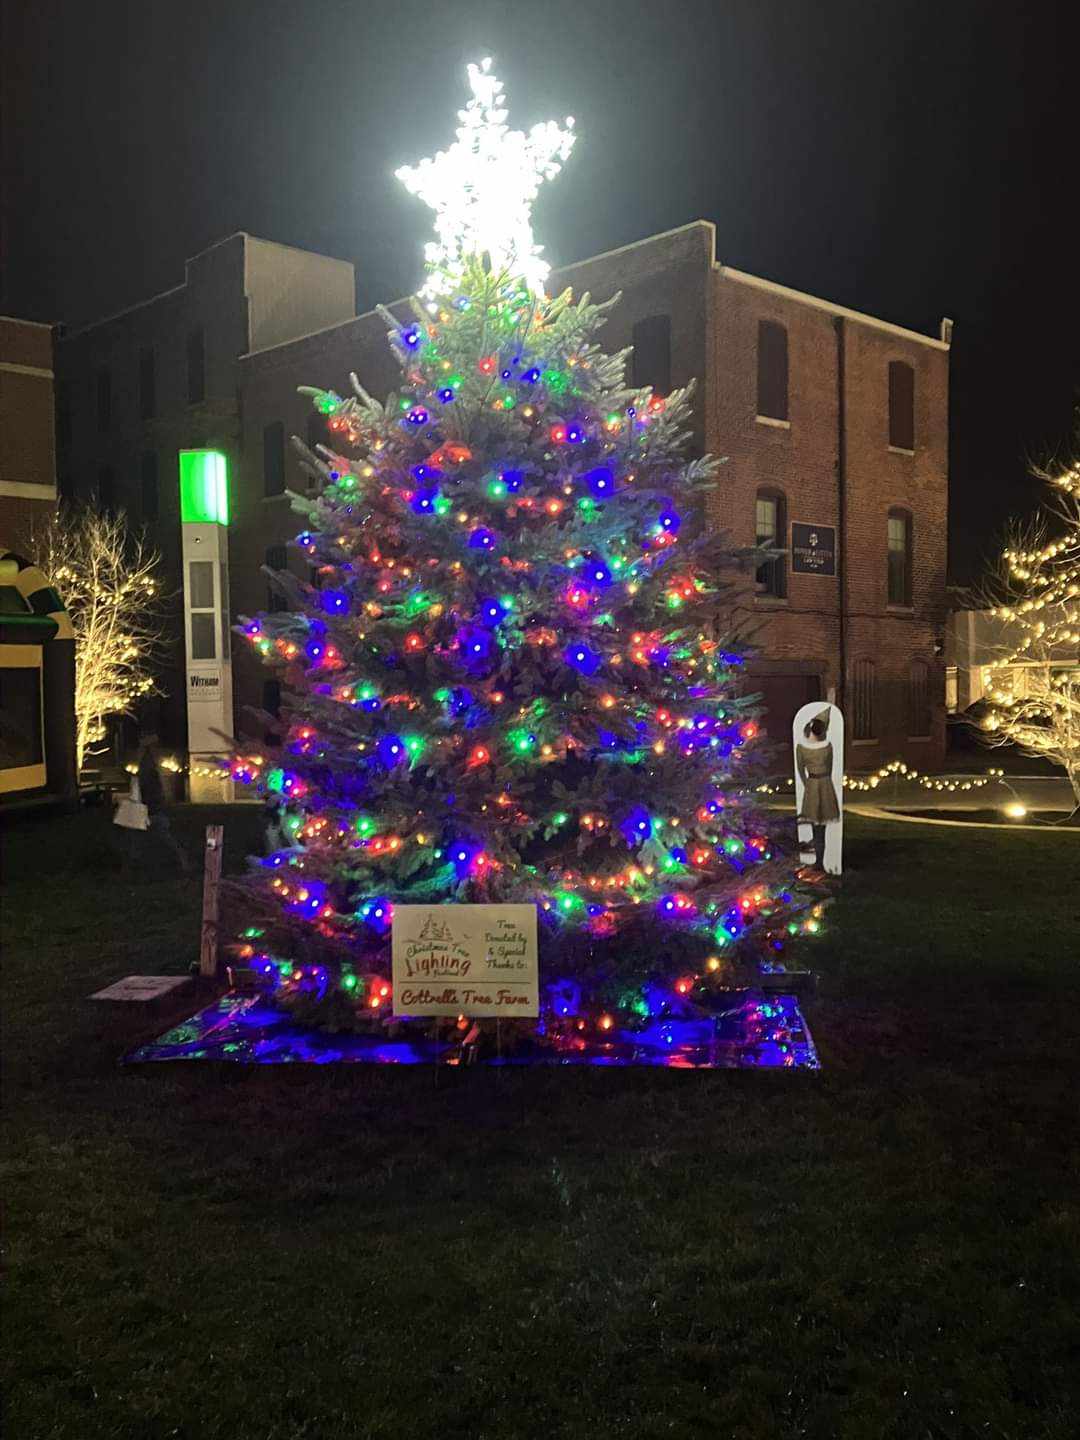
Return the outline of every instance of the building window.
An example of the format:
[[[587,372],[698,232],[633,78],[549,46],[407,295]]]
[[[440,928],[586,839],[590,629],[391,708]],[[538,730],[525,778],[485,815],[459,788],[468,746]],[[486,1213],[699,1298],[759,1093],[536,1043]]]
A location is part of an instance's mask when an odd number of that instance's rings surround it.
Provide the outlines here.
[[[915,447],[914,426],[914,372],[911,365],[902,361],[890,361],[888,369],[889,443],[892,448],[909,451],[913,451]]]
[[[140,417],[144,420],[152,419],[156,413],[156,384],[155,353],[151,346],[140,348],[139,366]]]
[[[276,718],[280,715],[281,697],[281,684],[279,680],[269,679],[263,681],[262,692],[262,707],[271,717]]]
[[[268,679],[263,681],[262,688],[262,708],[266,715],[276,722],[280,719],[282,689],[280,681],[276,679]],[[274,744],[280,741],[280,725],[275,723],[268,726],[264,732],[264,744]]]
[[[788,389],[788,337],[786,328],[777,322],[764,320],[758,324],[757,376],[757,416],[786,422],[789,418]]]
[[[214,603],[214,564],[209,561],[190,561],[188,568],[188,603],[190,612],[191,632],[190,660],[195,661],[215,660],[216,656],[216,645]]]
[[[887,562],[888,605],[910,608],[912,603],[912,523],[910,513],[901,509],[891,509],[888,514],[887,529],[888,556]]]
[[[787,543],[786,501],[779,491],[758,491],[756,499],[756,544],[763,547],[786,549]],[[786,597],[786,557],[782,555],[765,561],[757,567],[755,581],[757,594],[781,598]]]
[[[909,681],[909,736],[913,738],[925,738],[931,734],[931,714],[929,685],[930,673],[929,663],[925,659],[917,658],[911,662]]]
[[[264,495],[275,496],[283,494],[285,489],[284,440],[284,425],[281,421],[265,425],[263,432]]]
[[[959,683],[958,666],[946,666],[945,677],[945,700],[946,710],[951,714],[955,714],[959,709]]]
[[[855,662],[853,667],[852,732],[854,740],[868,740],[876,737],[876,682],[874,660],[862,659]]]
[[[286,546],[282,544],[276,544],[268,547],[265,552],[265,565],[268,570],[278,572],[287,570],[287,553]],[[268,588],[267,610],[271,612],[279,612],[288,609],[288,603],[285,597],[275,585],[271,584]]]
[[[636,388],[651,387],[654,393],[666,396],[671,390],[671,324],[669,315],[656,315],[644,319],[636,323],[633,328],[632,384]]]
[[[115,476],[112,467],[104,466],[99,469],[97,480],[97,504],[99,509],[106,513],[112,514],[116,503],[115,484]]]
[[[110,429],[112,420],[112,408],[111,375],[108,367],[100,367],[97,372],[96,379],[96,395],[97,427],[99,432],[106,432]]]
[[[56,435],[59,447],[65,448],[70,444],[72,431],[71,422],[70,389],[67,381],[61,380],[56,382],[55,394]]]
[[[140,467],[141,507],[143,521],[156,522],[159,510],[157,454],[151,451],[142,455]]]
[[[205,398],[205,355],[204,332],[201,327],[189,332],[187,344],[187,395],[189,404],[202,403]]]

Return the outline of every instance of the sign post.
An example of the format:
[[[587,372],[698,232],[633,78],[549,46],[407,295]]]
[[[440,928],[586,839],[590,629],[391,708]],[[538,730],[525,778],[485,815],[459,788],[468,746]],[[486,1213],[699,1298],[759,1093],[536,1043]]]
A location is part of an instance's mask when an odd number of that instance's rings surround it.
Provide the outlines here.
[[[202,920],[200,939],[200,957],[199,968],[201,976],[212,979],[216,976],[218,967],[219,891],[223,854],[223,826],[219,824],[206,826]]]
[[[537,917],[535,904],[436,904],[394,906],[392,928],[393,1013],[397,1016],[536,1018],[539,1013]]]
[[[233,721],[228,566],[228,535],[229,507],[227,458],[222,452],[210,450],[183,450],[179,452],[180,505],[182,528],[183,582],[190,797],[192,801],[230,802],[233,788],[216,777],[199,774],[200,769],[210,769],[226,743],[221,736],[232,736]]]

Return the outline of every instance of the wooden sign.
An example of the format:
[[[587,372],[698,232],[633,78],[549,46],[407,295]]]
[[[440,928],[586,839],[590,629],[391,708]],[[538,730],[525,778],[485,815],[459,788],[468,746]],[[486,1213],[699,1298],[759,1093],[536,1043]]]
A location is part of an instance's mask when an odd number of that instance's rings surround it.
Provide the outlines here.
[[[838,876],[842,870],[844,724],[842,712],[830,702],[817,701],[802,706],[795,715],[793,723],[793,742],[795,777],[795,796],[801,864]]]
[[[133,975],[120,980],[90,996],[90,1000],[140,1007],[150,1008],[174,998],[185,992],[191,985],[190,976]]]
[[[393,1014],[402,1016],[537,1017],[539,1012],[538,987],[537,917],[535,904],[434,904],[394,906],[392,927]]]

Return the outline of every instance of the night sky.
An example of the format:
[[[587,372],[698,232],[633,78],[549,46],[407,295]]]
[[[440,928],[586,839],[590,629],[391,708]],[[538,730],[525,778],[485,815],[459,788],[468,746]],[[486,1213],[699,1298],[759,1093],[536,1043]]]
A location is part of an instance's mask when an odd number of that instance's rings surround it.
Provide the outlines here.
[[[78,326],[182,281],[184,259],[237,229],[354,261],[361,308],[414,287],[431,214],[393,179],[393,169],[449,143],[468,61],[490,53],[507,87],[514,126],[574,114],[580,138],[567,168],[538,206],[537,229],[553,264],[566,263],[702,217],[715,222],[724,263],[933,335],[943,314],[953,318],[952,576],[964,580],[1009,513],[1029,508],[1039,491],[1025,464],[1067,447],[1080,386],[1079,232],[1070,224],[1080,135],[1073,93],[1080,6],[1054,0],[713,0],[713,4],[535,0],[531,4],[340,0],[223,0],[186,4],[6,0],[4,31],[3,311]]]

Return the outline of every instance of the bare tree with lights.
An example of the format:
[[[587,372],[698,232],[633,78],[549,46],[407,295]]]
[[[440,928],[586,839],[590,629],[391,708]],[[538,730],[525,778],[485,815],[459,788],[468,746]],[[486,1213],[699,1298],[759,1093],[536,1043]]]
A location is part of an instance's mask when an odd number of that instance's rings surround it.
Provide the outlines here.
[[[163,594],[159,576],[160,555],[143,537],[129,529],[123,515],[111,515],[89,507],[63,507],[43,522],[36,522],[25,538],[27,548],[61,593],[71,619],[75,641],[76,762],[80,768],[91,748],[106,738],[108,717],[133,714],[138,701],[158,692],[152,666],[162,638],[160,604]]]
[[[1065,769],[1080,807],[1080,459],[1061,470],[1035,472],[1054,487],[1055,499],[1032,527],[1014,530],[986,592],[993,598],[991,614],[1003,623],[1006,637],[1000,657],[989,667],[988,697],[991,706],[980,724],[990,745],[1014,744],[1024,753],[1049,760]]]

